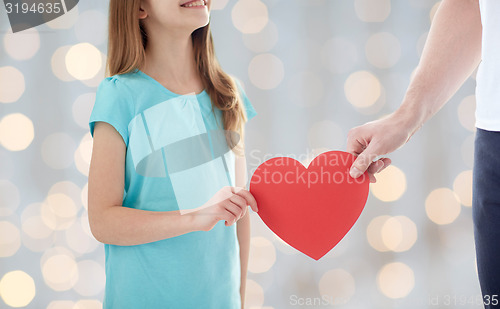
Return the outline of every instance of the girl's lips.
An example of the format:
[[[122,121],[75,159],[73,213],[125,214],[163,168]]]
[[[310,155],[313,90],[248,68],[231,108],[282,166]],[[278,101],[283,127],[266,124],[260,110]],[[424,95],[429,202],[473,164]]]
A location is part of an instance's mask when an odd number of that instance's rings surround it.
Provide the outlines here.
[[[182,4],[181,3],[181,7],[188,8],[202,8],[206,7],[207,3],[207,0],[190,0],[192,1],[188,1]]]

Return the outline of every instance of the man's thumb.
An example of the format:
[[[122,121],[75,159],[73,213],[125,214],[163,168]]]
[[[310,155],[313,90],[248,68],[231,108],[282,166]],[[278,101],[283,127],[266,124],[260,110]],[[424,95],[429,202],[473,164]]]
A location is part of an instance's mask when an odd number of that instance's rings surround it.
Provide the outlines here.
[[[373,161],[379,154],[376,152],[372,143],[370,143],[366,149],[361,153],[359,154],[353,163],[351,167],[350,172],[351,177],[356,178],[357,178],[364,174],[365,172],[373,162]]]

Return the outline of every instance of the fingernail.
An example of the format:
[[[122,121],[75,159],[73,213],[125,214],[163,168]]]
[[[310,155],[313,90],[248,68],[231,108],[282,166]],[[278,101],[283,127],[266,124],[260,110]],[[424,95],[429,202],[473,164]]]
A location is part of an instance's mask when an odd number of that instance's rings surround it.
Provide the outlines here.
[[[356,167],[352,167],[350,170],[350,173],[351,177],[356,178],[357,178],[362,175],[361,171],[357,168]]]

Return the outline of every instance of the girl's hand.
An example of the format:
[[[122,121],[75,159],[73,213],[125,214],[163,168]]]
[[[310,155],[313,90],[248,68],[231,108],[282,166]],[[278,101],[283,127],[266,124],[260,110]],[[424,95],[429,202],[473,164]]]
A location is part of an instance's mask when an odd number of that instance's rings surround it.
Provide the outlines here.
[[[256,201],[250,192],[242,188],[226,187],[218,192],[207,204],[211,206],[205,206],[201,209],[188,214],[189,215],[193,216],[193,219],[195,230],[206,231],[210,231],[220,220],[224,220],[226,226],[230,226],[240,219],[245,216],[248,204],[256,213],[258,210]],[[209,203],[215,199],[219,201],[213,203]]]

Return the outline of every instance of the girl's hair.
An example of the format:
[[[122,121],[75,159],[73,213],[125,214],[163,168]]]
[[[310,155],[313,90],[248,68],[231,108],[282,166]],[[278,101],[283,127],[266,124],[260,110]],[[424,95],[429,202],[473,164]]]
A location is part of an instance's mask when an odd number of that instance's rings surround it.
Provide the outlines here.
[[[243,141],[243,125],[246,120],[246,116],[237,86],[233,78],[223,71],[215,56],[212,36],[209,24],[194,31],[191,36],[193,45],[196,64],[206,91],[209,95],[213,105],[222,111],[224,130],[236,132],[239,136],[238,140]],[[111,0],[109,10],[109,33],[107,63],[107,76],[129,73],[141,68],[145,60],[145,51],[148,40],[146,30],[138,16],[141,0]],[[238,143],[233,134],[228,134],[228,141],[230,148],[242,147],[242,143]]]

